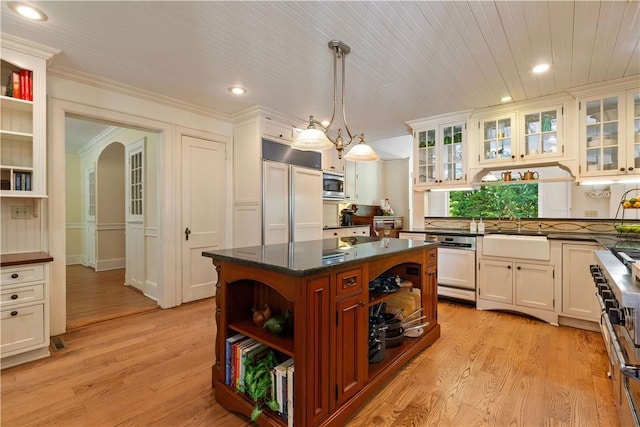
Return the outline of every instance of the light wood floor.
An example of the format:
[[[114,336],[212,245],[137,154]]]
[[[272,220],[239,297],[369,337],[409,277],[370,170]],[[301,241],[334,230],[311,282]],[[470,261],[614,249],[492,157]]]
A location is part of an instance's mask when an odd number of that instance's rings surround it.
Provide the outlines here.
[[[616,426],[618,422],[606,373],[606,354],[600,334],[566,327],[556,327],[520,316],[484,311],[442,301],[438,309],[443,334],[437,342],[414,359],[354,416],[348,426]],[[2,426],[247,426],[247,419],[228,412],[216,404],[210,384],[210,369],[214,353],[214,299],[208,299],[168,310],[158,310],[123,318],[106,321],[71,331],[64,336],[68,348],[55,353],[49,358],[5,370],[1,372]]]
[[[80,265],[71,265],[66,267],[67,294],[66,298],[67,308],[67,330],[106,320],[151,310],[158,308],[156,301],[146,297],[132,287],[124,286],[125,278],[125,269],[119,269],[97,272],[91,268]]]

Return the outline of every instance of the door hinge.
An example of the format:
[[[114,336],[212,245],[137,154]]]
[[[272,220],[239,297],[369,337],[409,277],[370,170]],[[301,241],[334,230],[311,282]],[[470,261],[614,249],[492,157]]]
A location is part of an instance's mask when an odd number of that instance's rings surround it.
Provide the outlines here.
[[[555,298],[553,299],[552,308],[555,309]]]
[[[335,388],[335,398],[337,401],[338,397],[338,386],[336,383]]]
[[[561,110],[561,115],[564,115],[564,108],[562,105]]]
[[[480,129],[480,123],[478,120],[478,129]]]
[[[561,146],[562,150],[563,155],[564,153],[564,145]]]
[[[555,279],[555,270],[552,270],[552,278]]]
[[[581,101],[579,101],[579,110],[581,110]]]
[[[338,318],[339,320],[339,316],[337,310],[336,313],[336,318],[335,316],[336,320],[336,326],[338,326],[339,322]]]

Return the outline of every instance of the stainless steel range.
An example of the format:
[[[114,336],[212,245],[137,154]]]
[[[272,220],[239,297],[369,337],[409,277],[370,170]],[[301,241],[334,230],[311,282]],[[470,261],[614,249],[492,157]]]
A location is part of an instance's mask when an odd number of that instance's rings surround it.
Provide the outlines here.
[[[621,242],[611,245],[609,250],[595,251],[597,263],[589,267],[597,289],[597,294],[601,309],[601,318],[600,325],[609,358],[608,374],[612,381],[613,394],[621,425],[640,425],[640,283],[633,278],[631,272],[631,263],[640,259],[640,241],[635,242]]]

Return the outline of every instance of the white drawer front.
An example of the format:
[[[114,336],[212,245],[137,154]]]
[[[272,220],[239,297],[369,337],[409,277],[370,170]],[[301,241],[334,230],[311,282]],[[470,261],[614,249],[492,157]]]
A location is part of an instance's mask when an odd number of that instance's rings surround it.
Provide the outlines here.
[[[26,286],[8,290],[4,290],[0,291],[0,307],[5,307],[11,305],[19,304],[38,301],[44,299],[44,284],[40,284],[36,285]]]
[[[0,285],[7,285],[25,283],[44,280],[45,275],[44,270],[44,264],[28,264],[19,266],[3,268],[0,274]]]
[[[1,331],[0,346],[0,354],[4,355],[11,352],[25,348],[39,345],[45,343],[44,328],[44,304],[39,304],[21,308],[2,310],[0,316]]]

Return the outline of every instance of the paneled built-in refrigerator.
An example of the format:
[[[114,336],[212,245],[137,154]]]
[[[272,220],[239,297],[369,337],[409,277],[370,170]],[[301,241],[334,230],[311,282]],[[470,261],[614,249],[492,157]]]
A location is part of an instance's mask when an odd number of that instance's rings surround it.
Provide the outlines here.
[[[320,168],[320,153],[296,150],[284,145],[263,139],[263,236],[262,240],[264,245],[301,241],[322,239],[322,172]]]

